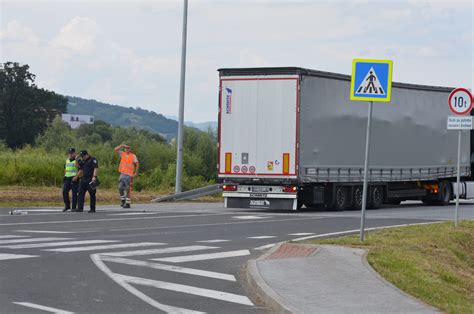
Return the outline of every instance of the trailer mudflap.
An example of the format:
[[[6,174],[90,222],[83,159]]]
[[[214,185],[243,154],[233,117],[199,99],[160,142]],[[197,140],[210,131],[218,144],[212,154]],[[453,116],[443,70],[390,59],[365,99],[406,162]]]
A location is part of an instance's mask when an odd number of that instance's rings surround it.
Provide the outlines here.
[[[266,198],[254,198],[232,197],[225,197],[225,208],[244,208],[267,209],[290,210],[297,210],[297,199],[292,199],[274,198],[270,199]]]

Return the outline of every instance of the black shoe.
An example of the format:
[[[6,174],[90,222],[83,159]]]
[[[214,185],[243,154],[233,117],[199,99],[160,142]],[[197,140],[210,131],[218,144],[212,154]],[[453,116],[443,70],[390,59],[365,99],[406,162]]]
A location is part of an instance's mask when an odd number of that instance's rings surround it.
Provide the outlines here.
[[[97,211],[93,210],[89,210],[88,213],[95,213]]]
[[[65,212],[71,209],[68,207],[66,207],[61,211]]]
[[[81,209],[74,209],[70,211],[74,212],[83,212],[83,210]]]
[[[123,208],[131,208],[130,204],[128,203],[124,205]]]
[[[119,206],[124,207],[125,205],[125,200],[121,200],[121,205]]]

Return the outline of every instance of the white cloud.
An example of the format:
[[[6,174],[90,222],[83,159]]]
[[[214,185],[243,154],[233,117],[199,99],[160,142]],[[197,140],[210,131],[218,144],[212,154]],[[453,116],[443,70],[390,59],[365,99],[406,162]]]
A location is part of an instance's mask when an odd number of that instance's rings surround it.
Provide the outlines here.
[[[54,48],[65,48],[81,54],[91,54],[97,46],[97,38],[101,31],[96,22],[89,18],[76,16],[69,21],[66,25],[62,27],[57,36],[51,42]]]
[[[0,40],[6,40],[23,41],[32,44],[38,44],[39,39],[35,33],[32,29],[22,24],[16,20],[8,22],[6,28],[0,32]]]

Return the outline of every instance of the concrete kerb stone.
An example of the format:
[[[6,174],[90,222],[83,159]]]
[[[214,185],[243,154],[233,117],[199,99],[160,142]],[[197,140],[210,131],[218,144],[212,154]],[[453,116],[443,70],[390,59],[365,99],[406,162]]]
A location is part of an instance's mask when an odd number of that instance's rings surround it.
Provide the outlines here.
[[[247,282],[252,291],[267,307],[271,308],[273,312],[278,313],[296,313],[300,312],[297,309],[290,305],[278,294],[268,285],[260,274],[257,264],[257,260],[262,260],[274,253],[280,246],[287,242],[278,243],[264,254],[256,259],[248,260],[246,268],[246,276]]]

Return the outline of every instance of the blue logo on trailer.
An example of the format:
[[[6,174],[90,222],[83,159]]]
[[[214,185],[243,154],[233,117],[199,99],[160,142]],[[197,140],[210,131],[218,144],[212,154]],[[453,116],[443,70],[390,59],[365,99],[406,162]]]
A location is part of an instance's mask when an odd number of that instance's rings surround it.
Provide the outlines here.
[[[352,100],[372,101],[385,102],[389,102],[391,98],[392,68],[393,64],[391,60],[378,60],[356,59],[353,62],[353,70],[352,74],[350,98]]]
[[[228,88],[225,88],[226,92],[226,114],[231,114],[232,106],[232,89]]]

